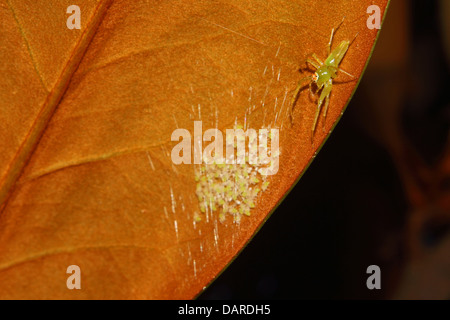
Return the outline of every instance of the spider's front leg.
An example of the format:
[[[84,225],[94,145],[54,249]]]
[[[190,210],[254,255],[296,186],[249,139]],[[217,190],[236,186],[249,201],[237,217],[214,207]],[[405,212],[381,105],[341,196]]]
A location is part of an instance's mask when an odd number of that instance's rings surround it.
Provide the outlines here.
[[[293,95],[291,102],[290,117],[291,123],[292,125],[293,119],[293,110],[298,97],[300,91],[303,86],[305,80],[308,80],[312,81],[312,76],[308,76],[303,78],[298,82],[298,83]]]
[[[319,62],[319,64],[315,61],[312,60],[308,58],[306,61],[307,65],[308,63],[311,64],[315,69],[319,69],[322,65],[323,64]]]

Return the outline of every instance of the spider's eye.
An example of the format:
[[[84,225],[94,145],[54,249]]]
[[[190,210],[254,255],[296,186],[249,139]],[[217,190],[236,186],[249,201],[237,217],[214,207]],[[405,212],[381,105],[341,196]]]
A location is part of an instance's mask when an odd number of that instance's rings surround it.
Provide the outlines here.
[[[314,80],[312,81],[317,81],[318,79],[318,75],[319,74],[315,73],[312,78]]]

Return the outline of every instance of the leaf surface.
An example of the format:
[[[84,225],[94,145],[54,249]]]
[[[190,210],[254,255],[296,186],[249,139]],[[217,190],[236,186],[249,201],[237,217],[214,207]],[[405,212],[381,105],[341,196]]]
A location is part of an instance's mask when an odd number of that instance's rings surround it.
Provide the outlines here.
[[[331,29],[346,17],[335,37],[334,46],[357,35],[340,66],[360,79],[378,32],[366,28],[367,6],[378,4],[383,14],[388,0],[284,1],[202,1],[77,1],[82,13],[82,30],[69,30],[66,25],[68,1],[0,0],[0,54],[2,75],[0,79],[1,136],[0,169],[0,298],[101,299],[162,299],[193,298],[225,267],[255,233],[311,161],[342,113],[358,82],[334,83],[328,115],[323,126],[321,118],[312,144],[310,132],[317,104],[303,90],[295,107],[292,126],[289,117],[290,101],[308,54],[315,53],[324,60]],[[280,129],[280,165],[277,175],[268,177],[269,187],[258,195],[255,207],[236,224],[228,213],[222,223],[216,212],[202,213],[196,193],[195,165],[173,165],[170,155],[173,145],[171,134],[177,127],[193,131],[194,120],[202,120],[203,130],[216,127],[223,131],[238,123],[257,129],[268,126]],[[81,290],[68,290],[66,268],[77,264],[81,269]]]

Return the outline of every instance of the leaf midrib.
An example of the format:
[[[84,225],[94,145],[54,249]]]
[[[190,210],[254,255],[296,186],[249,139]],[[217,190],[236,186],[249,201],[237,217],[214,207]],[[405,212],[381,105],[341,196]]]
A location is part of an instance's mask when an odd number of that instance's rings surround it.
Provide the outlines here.
[[[74,48],[68,60],[54,86],[49,92],[40,110],[21,145],[17,150],[12,161],[10,163],[0,184],[0,215],[7,206],[8,199],[13,191],[15,185],[39,143],[39,142],[65,93],[75,72],[80,64],[89,46],[105,16],[107,11],[114,0],[104,0],[98,4]],[[41,77],[35,65],[29,46],[27,48],[30,54],[33,64],[39,77]],[[14,11],[10,5],[16,20]],[[23,40],[27,43],[26,39]]]

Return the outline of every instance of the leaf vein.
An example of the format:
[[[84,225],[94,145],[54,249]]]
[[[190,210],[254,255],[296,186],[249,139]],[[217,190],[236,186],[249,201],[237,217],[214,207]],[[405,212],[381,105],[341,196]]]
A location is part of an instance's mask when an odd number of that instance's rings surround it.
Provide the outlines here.
[[[21,25],[14,9],[10,2],[10,0],[6,0],[7,3],[9,7],[18,26],[19,30],[27,48],[27,50],[30,56],[31,62],[36,72],[41,83],[46,91],[49,92],[49,91],[48,87],[43,78],[37,66],[37,64],[35,60],[33,52],[23,29],[22,25]]]

